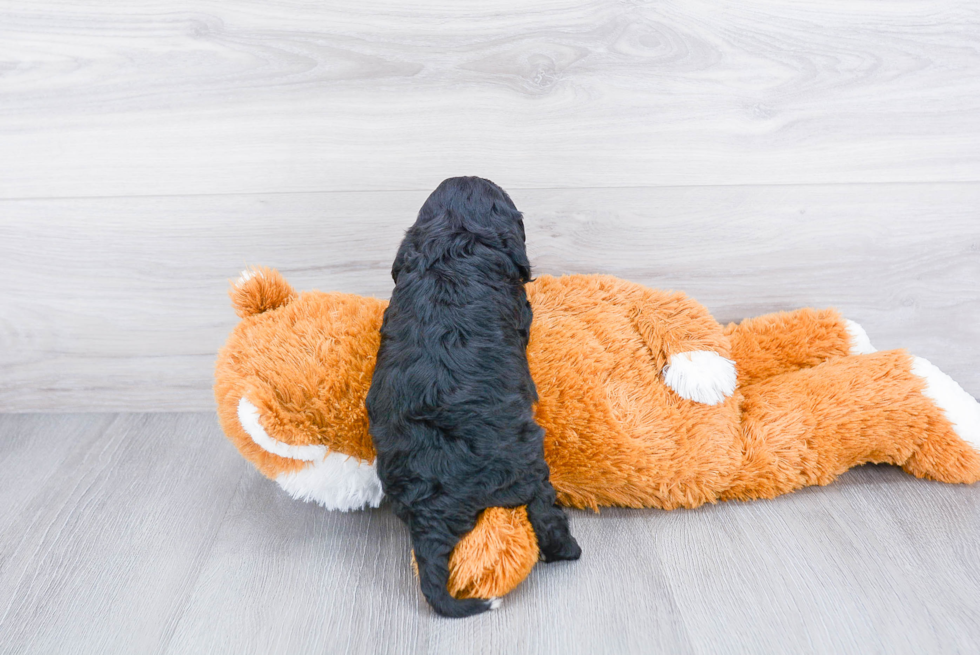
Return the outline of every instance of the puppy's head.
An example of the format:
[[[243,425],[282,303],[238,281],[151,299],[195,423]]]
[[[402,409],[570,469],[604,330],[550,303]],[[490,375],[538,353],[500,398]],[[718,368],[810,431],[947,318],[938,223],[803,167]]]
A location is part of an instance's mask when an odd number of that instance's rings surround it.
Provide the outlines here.
[[[489,180],[471,176],[446,179],[432,192],[421,208],[415,225],[409,230],[396,258],[392,271],[393,278],[397,282],[398,274],[412,256],[421,255],[424,259],[433,260],[443,255],[442,248],[459,246],[459,239],[470,238],[505,255],[510,263],[511,272],[523,282],[530,280],[530,265],[526,256],[523,216],[505,191]]]
[[[293,496],[317,502],[330,509],[350,510],[379,504],[383,494],[374,468],[375,453],[368,431],[364,401],[374,367],[384,302],[348,294],[314,292],[297,294],[278,272],[270,269],[253,269],[242,276],[231,289],[232,302],[242,319],[219,354],[215,374],[215,396],[222,428],[244,457]]]

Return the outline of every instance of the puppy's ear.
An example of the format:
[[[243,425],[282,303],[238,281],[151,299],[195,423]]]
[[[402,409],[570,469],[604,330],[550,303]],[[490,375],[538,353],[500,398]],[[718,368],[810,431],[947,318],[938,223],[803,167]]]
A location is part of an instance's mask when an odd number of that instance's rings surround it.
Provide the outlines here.
[[[399,248],[392,266],[391,273],[393,281],[397,284],[398,278],[408,259],[410,250],[413,247],[406,235]]]
[[[512,261],[518,270],[522,283],[526,283],[530,281],[531,277],[531,267],[523,245],[519,248],[511,248],[509,254]]]
[[[525,233],[522,216],[518,213],[518,218],[513,224],[515,227],[507,232],[504,236],[504,243],[505,249],[509,257],[518,271],[520,278],[523,283],[529,282],[531,278],[531,267],[526,253],[525,238]]]

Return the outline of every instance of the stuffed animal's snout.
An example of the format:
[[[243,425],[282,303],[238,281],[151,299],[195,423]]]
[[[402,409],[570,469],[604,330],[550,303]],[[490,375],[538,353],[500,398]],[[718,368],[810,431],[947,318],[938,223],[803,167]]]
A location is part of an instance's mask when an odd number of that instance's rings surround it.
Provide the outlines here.
[[[270,475],[283,489],[293,497],[302,500],[315,502],[328,509],[346,511],[379,506],[383,495],[375,464],[357,457],[333,451],[321,444],[292,445],[272,437],[263,426],[258,408],[243,396],[238,402],[238,421],[252,442],[264,451],[286,461],[282,470]],[[302,466],[296,466],[295,462],[302,462]]]

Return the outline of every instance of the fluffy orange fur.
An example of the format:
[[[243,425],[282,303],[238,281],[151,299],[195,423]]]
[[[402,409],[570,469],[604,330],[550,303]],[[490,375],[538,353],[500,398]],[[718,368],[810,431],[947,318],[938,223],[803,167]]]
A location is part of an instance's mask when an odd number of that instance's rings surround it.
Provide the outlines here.
[[[535,416],[545,431],[545,454],[560,502],[571,507],[596,509],[601,506],[688,508],[722,500],[768,498],[808,485],[827,484],[846,469],[869,461],[897,464],[912,474],[949,482],[973,482],[980,479],[980,455],[958,437],[944,413],[922,394],[924,382],[911,372],[912,358],[901,350],[849,356],[850,336],[837,311],[808,309],[754,318],[722,328],[701,305],[681,294],[656,291],[609,276],[542,276],[526,287],[535,314],[527,356],[540,397]],[[232,289],[233,303],[243,318],[218,357],[215,392],[222,427],[244,456],[270,478],[306,465],[259,449],[239,425],[236,406],[243,395],[259,409],[263,428],[276,439],[290,445],[316,444],[370,461],[374,459],[364,403],[373,370],[384,301],[345,294],[313,292],[297,295],[277,272],[266,269]],[[538,559],[537,544],[523,508],[492,508],[481,514],[476,527],[452,553],[450,591],[459,597],[496,597],[509,592],[526,577]],[[673,353],[708,350],[736,361],[740,384],[733,395],[715,406],[683,399],[663,382],[662,371]]]
[[[450,561],[449,591],[458,598],[491,598],[505,595],[527,576],[540,557],[536,538],[523,507],[509,509],[494,507],[486,510],[481,514],[474,529],[463,538],[453,551]]]

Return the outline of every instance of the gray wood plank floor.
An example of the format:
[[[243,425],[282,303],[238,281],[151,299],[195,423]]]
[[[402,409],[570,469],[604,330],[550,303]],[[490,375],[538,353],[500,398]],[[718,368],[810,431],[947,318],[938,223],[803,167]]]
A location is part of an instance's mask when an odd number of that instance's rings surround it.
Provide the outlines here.
[[[980,640],[980,487],[951,486],[914,479],[895,468],[869,466],[850,472],[828,487],[807,489],[772,501],[722,504],[696,510],[571,512],[572,526],[586,552],[580,563],[538,566],[497,612],[460,622],[435,617],[422,600],[411,572],[406,532],[387,508],[342,515],[292,500],[253,470],[224,439],[212,414],[160,414],[0,415],[0,651],[7,653],[269,653],[273,652],[428,653],[845,653],[973,653]]]

